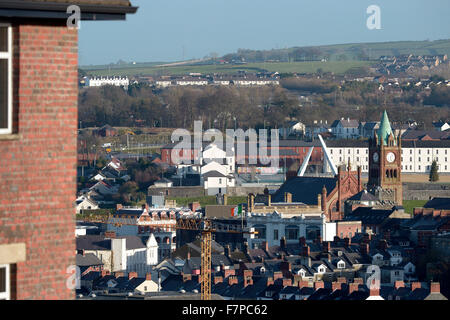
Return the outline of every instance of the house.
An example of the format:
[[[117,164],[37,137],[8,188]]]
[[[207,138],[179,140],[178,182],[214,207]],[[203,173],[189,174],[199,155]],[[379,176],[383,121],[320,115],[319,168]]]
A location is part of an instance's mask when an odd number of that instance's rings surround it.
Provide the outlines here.
[[[78,107],[78,30],[67,26],[69,2],[62,0],[23,0],[19,1],[0,1],[0,57],[2,66],[0,70],[1,87],[0,92],[0,153],[9,156],[0,158],[0,218],[2,222],[2,235],[0,239],[0,283],[10,283],[9,280],[18,279],[0,293],[0,299],[73,299],[75,291],[67,283],[67,267],[75,264],[75,245],[73,238],[75,231],[74,209],[73,202],[75,197],[76,183]],[[79,5],[82,20],[124,20],[127,15],[137,11],[128,0],[107,0],[103,1],[73,0],[70,5]],[[30,277],[31,270],[51,271],[51,277]],[[19,230],[35,230],[32,232],[19,232]],[[33,166],[25,165],[32,159]],[[57,222],[47,217],[57,217]],[[37,234],[49,236],[36,238]]]
[[[94,210],[99,209],[98,203],[96,201],[85,196],[81,196],[80,198],[76,200],[76,212],[77,214],[83,211],[84,210]]]
[[[348,118],[347,119],[341,118],[341,120],[335,120],[331,126],[331,131],[336,138],[341,139],[355,139],[359,137],[360,136],[359,131],[359,122],[356,120]]]
[[[76,266],[80,268],[80,275],[82,276],[90,272],[102,272],[104,263],[95,255],[91,253],[84,254],[84,252],[76,255]]]
[[[286,139],[291,135],[304,135],[306,131],[306,127],[302,122],[296,121],[291,121],[287,123],[286,124],[286,125],[281,128],[279,128],[279,135],[285,139]]]
[[[85,255],[92,254],[98,258],[103,265],[104,270],[112,272],[136,272],[140,275],[144,275],[152,270],[152,267],[158,263],[158,245],[153,234],[148,237],[129,236],[123,237],[117,237],[112,233],[105,235],[90,235],[80,236],[76,238],[76,246],[77,252],[84,256]]]

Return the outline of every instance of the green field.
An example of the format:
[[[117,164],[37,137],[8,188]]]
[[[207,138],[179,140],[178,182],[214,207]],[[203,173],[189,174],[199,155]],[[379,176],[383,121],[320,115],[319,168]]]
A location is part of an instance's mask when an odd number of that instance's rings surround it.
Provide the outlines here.
[[[423,205],[429,200],[403,200],[403,206],[405,210],[406,213],[410,213],[411,214],[413,213],[413,209],[417,207],[423,207]]]
[[[289,72],[304,73],[311,73],[316,72],[319,68],[326,72],[333,72],[337,74],[341,74],[352,68],[372,64],[381,56],[386,55],[390,56],[403,54],[426,55],[450,54],[450,39],[445,40],[425,41],[405,41],[362,43],[356,43],[314,46],[324,55],[328,56],[329,61],[325,62],[314,61],[312,62],[281,62],[251,63],[239,65],[210,65],[192,64],[164,67],[157,67],[166,63],[162,62],[135,63],[124,63],[104,65],[88,66],[82,66],[79,68],[89,75],[109,76],[114,75],[130,76],[137,75],[151,75],[155,76],[166,75],[176,75],[187,74],[193,72],[197,72],[205,74],[216,73],[232,74],[236,73],[240,70],[244,70],[250,72],[259,72],[264,71],[285,73]],[[280,51],[285,55],[299,48],[298,46],[293,48],[269,50],[263,51],[264,53]],[[372,61],[361,61],[361,55]],[[346,59],[341,59],[344,55]]]
[[[319,68],[324,72],[333,72],[336,74],[342,74],[352,68],[371,65],[374,62],[366,61],[329,61],[325,62],[315,61],[310,62],[300,62],[258,63],[252,63],[240,65],[222,64],[224,65],[189,65],[166,67],[159,67],[153,66],[143,67],[125,66],[121,68],[107,69],[109,68],[83,69],[87,75],[106,76],[124,76],[147,75],[159,76],[162,75],[180,75],[192,73],[213,74],[211,73],[236,74],[242,70],[251,73],[267,71],[272,72],[286,73],[290,72],[301,73],[315,73]]]
[[[176,200],[177,205],[180,206],[188,206],[189,203],[196,202],[200,202],[200,205],[203,207],[207,205],[213,205],[217,204],[216,201],[216,197],[214,196],[205,196],[201,197],[190,197],[186,198],[182,197],[170,197],[166,199],[169,200]],[[235,205],[243,203],[246,203],[247,199],[245,196],[236,196],[232,197],[228,197],[228,205]]]

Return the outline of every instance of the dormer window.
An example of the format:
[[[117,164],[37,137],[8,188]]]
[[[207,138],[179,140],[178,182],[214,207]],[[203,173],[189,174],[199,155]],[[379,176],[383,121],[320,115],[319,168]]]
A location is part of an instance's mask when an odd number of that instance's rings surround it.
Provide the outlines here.
[[[337,265],[338,268],[340,269],[344,269],[345,267],[345,262],[341,261],[339,261]]]
[[[321,273],[325,273],[326,269],[325,271],[325,267],[321,266],[318,268],[318,272]]]

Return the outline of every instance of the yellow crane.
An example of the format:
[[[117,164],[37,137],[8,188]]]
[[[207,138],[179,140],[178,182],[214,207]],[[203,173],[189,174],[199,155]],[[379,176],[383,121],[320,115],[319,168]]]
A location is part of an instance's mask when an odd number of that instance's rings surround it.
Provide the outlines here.
[[[252,230],[246,231],[238,229],[237,225],[235,230],[225,229],[221,230],[217,229],[217,225],[212,219],[202,218],[178,218],[175,225],[168,224],[163,226],[158,226],[158,228],[169,228],[179,230],[184,230],[201,231],[201,271],[200,275],[201,281],[201,300],[211,300],[211,253],[212,233],[220,232],[222,233],[245,234],[253,235],[258,233]],[[111,222],[111,215],[91,215],[82,219],[81,221],[97,223],[111,223]],[[114,225],[119,227],[123,225],[136,225],[138,224],[130,222],[121,223],[112,223]]]

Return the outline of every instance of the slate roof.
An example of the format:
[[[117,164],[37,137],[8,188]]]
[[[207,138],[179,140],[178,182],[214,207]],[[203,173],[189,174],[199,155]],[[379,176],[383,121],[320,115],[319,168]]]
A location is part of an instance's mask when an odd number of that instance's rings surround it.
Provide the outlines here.
[[[346,200],[355,201],[378,201],[378,199],[373,195],[365,189],[361,191]]]
[[[323,185],[327,190],[327,194],[330,194],[336,187],[337,179],[333,177],[334,178],[320,177],[295,177],[290,179],[283,183],[280,187],[272,196],[272,203],[280,202],[284,202],[284,195],[287,191],[292,194],[292,202],[301,202],[310,205],[317,205],[318,195],[322,193]]]
[[[83,235],[85,236],[80,236],[76,238],[76,246],[77,250],[111,250],[111,240],[103,235]],[[126,238],[126,249],[131,250],[141,248],[146,248],[146,241],[149,237],[129,236],[126,236],[117,238]]]
[[[98,259],[95,255],[91,253],[84,254],[86,255],[78,254],[76,256],[76,265],[80,267],[85,266],[94,266],[103,265],[103,264],[100,259]]]
[[[376,225],[380,224],[388,218],[395,210],[374,209],[370,207],[359,207],[349,214],[344,216],[344,221],[360,221],[366,225]]]
[[[445,197],[447,198],[441,197],[435,197],[427,202],[423,207],[426,208],[432,208],[438,210],[450,210],[450,197]]]

